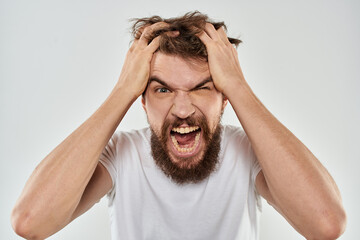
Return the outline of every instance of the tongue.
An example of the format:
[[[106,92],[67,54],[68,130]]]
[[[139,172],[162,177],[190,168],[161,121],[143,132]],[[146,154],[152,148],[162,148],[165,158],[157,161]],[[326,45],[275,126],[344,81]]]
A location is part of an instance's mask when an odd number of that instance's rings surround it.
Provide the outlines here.
[[[174,133],[175,138],[177,141],[179,145],[186,145],[194,142],[195,141],[195,137],[197,133],[197,131],[193,131],[195,132],[188,133],[186,134]]]

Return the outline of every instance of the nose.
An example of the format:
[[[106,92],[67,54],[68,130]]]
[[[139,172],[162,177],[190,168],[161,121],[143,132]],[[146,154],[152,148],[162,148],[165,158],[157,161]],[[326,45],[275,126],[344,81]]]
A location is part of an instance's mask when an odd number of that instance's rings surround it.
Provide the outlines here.
[[[178,91],[175,95],[173,102],[173,105],[171,111],[172,115],[181,119],[185,119],[189,117],[195,113],[195,108],[190,97],[188,92],[184,91]]]

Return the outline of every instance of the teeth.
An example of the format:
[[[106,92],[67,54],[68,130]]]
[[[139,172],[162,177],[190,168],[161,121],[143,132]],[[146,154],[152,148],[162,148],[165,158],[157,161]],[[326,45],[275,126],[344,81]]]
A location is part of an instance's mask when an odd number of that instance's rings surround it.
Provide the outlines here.
[[[173,128],[172,131],[182,134],[184,134],[192,132],[197,130],[200,128],[197,126],[193,126],[189,127],[181,127]]]
[[[192,152],[197,146],[199,142],[200,137],[200,133],[197,133],[195,137],[195,141],[193,145],[192,146],[188,148],[189,147],[180,147],[175,137],[176,136],[171,135],[171,139],[174,145],[178,152],[185,153]],[[198,130],[198,127],[197,128]]]

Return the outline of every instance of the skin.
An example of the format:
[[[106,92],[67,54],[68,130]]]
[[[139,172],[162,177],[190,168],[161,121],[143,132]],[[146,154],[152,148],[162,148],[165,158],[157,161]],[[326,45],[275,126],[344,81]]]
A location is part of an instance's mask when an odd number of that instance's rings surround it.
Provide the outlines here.
[[[166,119],[173,122],[176,118],[184,120],[191,117],[198,118],[203,116],[207,119],[207,123],[212,135],[220,120],[221,114],[227,102],[222,95],[215,87],[210,77],[209,65],[205,62],[198,62],[194,63],[176,56],[163,54],[158,52],[154,54],[151,64],[150,78],[151,80],[142,101],[143,107],[147,114],[148,120],[150,125],[160,138],[161,129]],[[193,159],[184,163],[182,167],[186,167],[194,162],[198,162],[203,157],[206,147],[202,134],[200,140],[200,148],[193,153],[186,156]],[[173,148],[169,131],[168,144],[168,149],[171,160],[175,163],[179,163],[179,153]],[[181,126],[184,127],[190,127],[185,121]]]
[[[154,39],[149,45],[146,36],[156,29],[166,27],[166,23],[157,23],[143,29],[140,39],[135,40],[128,52],[118,82],[109,96],[97,111],[58,146],[39,164],[30,177],[12,212],[12,224],[16,233],[27,239],[44,239],[58,231],[101,199],[110,189],[112,185],[111,179],[107,171],[98,161],[99,156],[128,109],[146,88],[149,77],[155,75],[168,83],[173,91],[172,97],[159,95],[154,91],[155,83],[151,83],[142,101],[152,127],[159,129],[164,120],[193,114],[198,116],[202,114],[207,117],[209,125],[213,127],[218,114],[226,104],[222,97],[221,93],[225,95],[230,102],[249,138],[262,169],[256,179],[256,187],[259,193],[287,219],[295,229],[308,239],[336,239],[345,229],[346,217],[342,206],[340,194],[333,180],[326,170],[307,148],[267,110],[256,97],[246,82],[241,70],[236,51],[228,41],[224,29],[215,30],[211,24],[207,24],[205,31],[198,35],[206,46],[209,56],[207,67],[192,68],[181,59],[159,54],[153,55],[159,45],[159,38]],[[179,75],[173,76],[161,67],[166,59],[175,72],[180,65],[186,70],[184,75],[185,81],[181,84],[176,80]],[[192,90],[195,82],[202,80],[210,74],[213,81],[206,84],[214,88],[204,94]],[[212,109],[206,109],[205,103],[200,95],[215,104]],[[157,106],[160,102],[166,105]]]
[[[262,170],[256,179],[256,187],[259,193],[277,210],[281,213],[296,230],[308,239],[336,239],[344,232],[346,223],[346,216],[339,191],[334,181],[327,171],[310,151],[284,126],[270,113],[254,94],[245,80],[238,59],[236,50],[228,41],[225,31],[221,28],[216,31],[212,24],[207,24],[204,31],[198,36],[206,46],[209,55],[208,59],[210,72],[216,88],[228,98],[241,124],[250,140],[255,153],[261,166]]]
[[[32,173],[15,205],[11,215],[11,222],[15,232],[26,239],[45,239],[61,229],[90,208],[97,202],[111,189],[112,181],[106,169],[98,161],[101,153],[129,108],[145,89],[149,76],[150,64],[153,54],[159,46],[159,38],[155,38],[149,45],[147,37],[155,29],[167,27],[166,23],[158,23],[144,28],[140,39],[134,41],[127,54],[119,79],[110,95],[94,114],[60,144],[47,156],[41,162]]]

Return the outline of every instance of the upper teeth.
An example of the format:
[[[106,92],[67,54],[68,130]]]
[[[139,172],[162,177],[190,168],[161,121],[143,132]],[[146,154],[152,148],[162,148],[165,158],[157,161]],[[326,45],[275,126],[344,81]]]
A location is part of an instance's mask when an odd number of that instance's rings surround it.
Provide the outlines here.
[[[200,128],[197,126],[193,126],[191,127],[181,127],[173,128],[172,131],[182,134],[189,133],[197,130]]]

